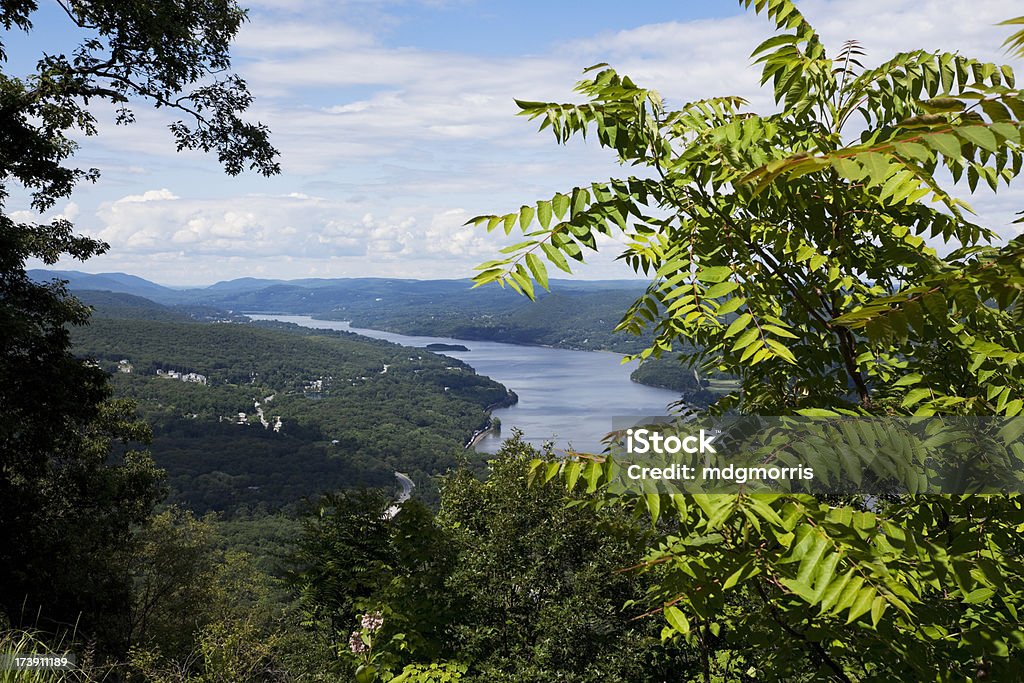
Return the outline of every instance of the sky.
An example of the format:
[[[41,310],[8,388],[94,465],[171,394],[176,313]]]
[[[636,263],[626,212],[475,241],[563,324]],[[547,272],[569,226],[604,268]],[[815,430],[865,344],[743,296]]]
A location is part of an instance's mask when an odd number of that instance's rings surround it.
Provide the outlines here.
[[[99,109],[100,135],[83,139],[75,164],[102,170],[97,184],[84,184],[46,216],[71,218],[81,232],[108,242],[109,253],[86,262],[62,261],[55,267],[90,272],[128,272],[169,286],[204,285],[238,277],[396,277],[424,279],[470,277],[474,265],[495,257],[508,238],[464,225],[474,215],[508,212],[576,185],[629,173],[591,139],[557,146],[552,135],[517,113],[513,100],[580,101],[571,90],[584,68],[603,61],[663,95],[669,107],[708,96],[737,95],[747,98],[753,111],[770,112],[773,103],[748,55],[772,30],[766,20],[728,0],[623,2],[548,0],[242,0],[250,15],[233,46],[234,70],[247,80],[255,100],[248,117],[268,124],[281,155],[282,174],[268,179],[253,173],[226,177],[214,156],[176,152],[165,113],[137,106],[135,125],[115,126],[111,109]],[[797,4],[834,53],[847,38],[862,42],[868,67],[904,49],[955,50],[976,58],[1022,66],[1000,48],[1010,29],[995,24],[1020,13],[1017,3],[1000,0],[805,0]],[[53,1],[43,0],[31,35],[3,34],[11,72],[28,69],[43,51],[68,51],[78,36]],[[984,189],[971,199],[982,223],[1010,236],[1015,212],[1024,208],[1024,190],[1010,187],[994,195]],[[610,237],[577,273],[583,279],[631,277],[632,273],[615,258],[622,248]],[[8,204],[18,220],[40,220],[17,192]]]

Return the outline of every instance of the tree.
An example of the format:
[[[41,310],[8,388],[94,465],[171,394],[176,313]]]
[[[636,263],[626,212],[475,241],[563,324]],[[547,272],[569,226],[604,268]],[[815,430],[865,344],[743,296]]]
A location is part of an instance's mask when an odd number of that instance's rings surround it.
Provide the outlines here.
[[[1013,180],[1024,165],[1021,143],[1024,102],[1011,69],[949,53],[905,52],[865,70],[859,45],[848,41],[833,58],[792,1],[740,0],[774,22],[780,33],[754,49],[764,84],[771,84],[779,112],[764,115],[748,112],[741,97],[715,97],[667,110],[658,94],[600,64],[576,88],[589,99],[583,104],[519,102],[523,113],[552,129],[559,143],[590,132],[624,162],[647,172],[573,189],[510,214],[479,217],[472,222],[511,232],[518,224],[528,239],[510,248],[510,256],[480,265],[479,284],[497,281],[532,296],[535,284],[547,287],[547,263],[566,271],[596,245],[595,234],[621,233],[628,245],[621,257],[652,283],[628,311],[618,328],[633,333],[652,327],[655,342],[639,356],[658,356],[679,346],[686,364],[739,377],[740,387],[712,408],[766,415],[1018,415],[1024,406],[1021,323],[1024,241],[991,247],[995,233],[970,221],[968,206],[942,187],[945,172],[971,189]],[[1024,573],[1019,536],[1024,512],[1019,495],[826,500],[788,494],[767,496],[646,496],[638,504],[677,517],[681,530],[652,547],[647,562],[667,572],[654,594],[671,628],[701,648],[705,681],[723,673],[721,654],[748,663],[757,680],[851,680],[1015,678],[1024,635],[1016,614],[1024,599]],[[568,485],[595,491],[607,482],[608,463],[568,460],[559,468]],[[925,239],[939,240],[944,254]]]
[[[862,407],[866,413],[911,407],[924,399],[915,389],[920,382],[940,391],[926,403],[936,411],[1001,412],[1005,406],[977,393],[983,373],[972,355],[996,349],[959,340],[942,312],[933,323],[930,311],[945,307],[945,298],[920,296],[908,302],[903,318],[856,335],[866,305],[909,285],[931,284],[928,278],[993,260],[1005,270],[994,251],[979,248],[993,233],[965,219],[965,204],[944,191],[934,175],[943,166],[974,190],[981,179],[993,187],[1015,176],[1021,165],[1019,127],[1012,118],[1022,105],[1010,69],[947,53],[905,52],[868,71],[859,68],[860,47],[848,42],[834,62],[793,4],[772,3],[768,13],[791,32],[772,38],[754,51],[783,111],[763,116],[744,111],[741,97],[713,97],[666,112],[659,95],[606,68],[576,87],[591,100],[582,106],[519,101],[523,113],[552,128],[559,142],[594,128],[601,145],[613,148],[624,163],[649,167],[652,178],[629,177],[577,188],[511,214],[472,219],[488,228],[541,225],[506,258],[481,265],[478,284],[498,280],[531,294],[534,282],[547,286],[546,268],[538,253],[557,267],[569,269],[567,257],[582,260],[582,247],[595,248],[594,234],[621,231],[629,244],[622,257],[639,272],[654,275],[647,293],[630,308],[619,329],[635,333],[651,325],[656,342],[639,356],[659,355],[686,339],[696,347],[682,350],[686,361],[742,377],[742,389],[721,407],[744,401],[746,411],[783,414],[805,407]],[[991,306],[952,313],[969,315],[971,328],[985,325],[983,339],[997,341],[1012,320],[1005,292],[997,300],[1000,318]],[[928,235],[962,246],[943,258],[923,240]],[[855,145],[846,139],[855,119],[868,122]],[[947,372],[963,361],[965,376]],[[895,382],[921,373],[921,381]],[[930,197],[938,208],[920,202]]]
[[[0,330],[0,415],[0,605],[15,624],[40,619],[73,625],[84,610],[88,617],[81,630],[91,631],[89,619],[99,611],[126,609],[125,586],[96,565],[127,535],[130,526],[145,518],[160,493],[157,477],[146,457],[135,453],[118,465],[108,465],[111,441],[144,435],[131,425],[124,408],[107,404],[110,393],[103,373],[71,356],[67,326],[84,324],[88,313],[59,282],[40,284],[30,281],[24,268],[31,257],[52,264],[65,255],[84,260],[108,248],[99,241],[75,235],[67,219],[27,223],[15,221],[7,212],[7,201],[16,186],[30,193],[33,208],[42,215],[83,180],[95,180],[99,172],[68,165],[77,147],[73,135],[96,135],[95,104],[103,101],[117,106],[117,123],[130,124],[135,102],[173,110],[183,117],[170,126],[178,148],[214,152],[231,175],[250,167],[266,175],[279,171],[266,128],[239,118],[251,101],[243,81],[230,73],[228,46],[246,15],[234,2],[186,3],[174,1],[59,0],[58,4],[85,38],[65,54],[42,55],[32,73],[21,78],[0,70]],[[30,32],[37,3],[32,0],[1,0],[0,21],[5,31]],[[89,586],[75,583],[84,568],[92,569],[95,582],[115,584],[89,596]],[[56,567],[79,568],[65,576],[55,572]],[[8,62],[0,42],[0,65]]]
[[[279,624],[280,606],[271,600],[272,579],[255,568],[248,554],[236,551],[219,552],[215,549],[216,529],[212,518],[197,519],[191,514],[172,507],[154,516],[136,532],[124,550],[125,566],[135,585],[132,607],[124,635],[130,647],[129,666],[145,680],[162,683],[230,681],[234,682],[283,680],[290,674],[281,667],[288,635]]]
[[[440,649],[448,614],[442,601],[442,587],[449,570],[450,556],[447,539],[435,525],[432,512],[416,499],[406,501],[395,514],[390,509],[394,503],[391,496],[380,490],[325,495],[304,516],[302,535],[297,538],[289,557],[286,582],[296,596],[305,621],[325,654],[334,652],[338,658],[325,664],[336,669],[335,673],[355,673],[357,664],[353,655],[372,655],[361,648],[358,636],[353,650],[350,641],[364,614],[383,612],[383,626],[370,629],[374,646],[373,671],[396,667],[399,654],[396,648],[431,660]],[[394,639],[395,648],[388,647]]]
[[[365,602],[391,580],[394,563],[394,549],[390,542],[391,525],[385,513],[392,500],[382,491],[327,494],[304,516],[302,535],[297,539],[290,555],[287,583],[297,597],[312,627],[326,631],[322,634],[329,643],[346,639]]]
[[[541,454],[513,435],[489,464],[488,478],[481,482],[464,469],[450,477],[443,488],[438,523],[447,535],[454,562],[442,596],[451,605],[446,658],[470,663],[470,681],[655,681],[678,680],[696,665],[692,650],[678,643],[662,643],[656,624],[642,618],[644,592],[656,582],[657,573],[646,576],[620,571],[641,561],[645,546],[656,538],[655,532],[629,510],[593,505],[565,506],[563,491],[554,484],[529,487],[530,460],[537,458],[546,466],[558,462],[552,453]]]
[[[635,621],[642,611],[638,606],[624,609],[622,603],[642,597],[649,578],[615,571],[640,561],[647,540],[653,537],[642,519],[620,509],[566,508],[560,486],[528,487],[529,461],[539,453],[513,436],[490,465],[489,478],[481,482],[466,468],[451,474],[444,483],[437,515],[415,500],[407,501],[393,518],[382,515],[390,502],[380,494],[326,496],[307,518],[291,559],[290,582],[311,625],[321,629],[323,653],[335,649],[350,660],[350,670],[362,664],[368,680],[388,680],[389,675],[404,671],[405,680],[418,680],[412,675],[451,670],[472,681],[664,681],[694,663],[693,651],[676,643],[662,644],[655,623]],[[360,615],[380,612],[382,623],[360,629]]]
[[[104,401],[67,414],[52,413],[46,416],[58,438],[50,462],[29,459],[32,452],[13,457],[17,452],[4,451],[6,471],[0,501],[0,527],[5,545],[0,556],[3,578],[0,588],[3,608],[13,625],[33,627],[60,634],[75,631],[98,646],[103,654],[119,647],[124,630],[123,621],[132,597],[132,583],[122,572],[122,550],[131,543],[132,527],[144,522],[163,495],[162,476],[145,452],[127,450],[116,465],[110,466],[112,449],[117,441],[136,441],[148,439],[148,429],[136,420],[133,407],[125,401]],[[78,429],[74,430],[59,422],[61,418]],[[73,373],[65,381],[75,381]],[[89,396],[78,394],[79,401]]]

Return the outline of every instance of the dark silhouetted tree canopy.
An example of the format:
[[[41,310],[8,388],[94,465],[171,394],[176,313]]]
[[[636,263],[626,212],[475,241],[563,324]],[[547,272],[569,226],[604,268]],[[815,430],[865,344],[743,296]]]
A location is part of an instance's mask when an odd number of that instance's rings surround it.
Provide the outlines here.
[[[77,137],[97,134],[96,108],[102,103],[115,105],[117,124],[132,123],[132,105],[171,109],[181,117],[169,126],[178,148],[214,152],[229,175],[249,168],[268,176],[280,170],[265,127],[239,118],[251,101],[244,82],[230,72],[229,44],[246,15],[233,1],[189,2],[178,0],[58,1],[80,42],[63,52],[42,54],[30,74],[11,74],[6,47],[12,34],[31,33],[38,4],[30,0],[4,0],[0,4],[0,360],[0,606],[12,622],[73,625],[81,617],[102,637],[116,629],[117,614],[126,606],[129,587],[115,572],[102,571],[115,549],[127,539],[130,526],[146,519],[161,494],[159,475],[145,454],[132,454],[116,465],[108,464],[111,442],[144,438],[127,406],[110,402],[105,373],[72,357],[67,326],[85,324],[89,310],[73,299],[59,282],[39,285],[26,277],[26,261],[37,258],[50,265],[66,255],[82,260],[103,252],[108,245],[76,234],[67,219],[16,222],[8,206],[12,192],[29,194],[32,208],[42,215],[83,180],[95,180],[99,171],[71,166]]]

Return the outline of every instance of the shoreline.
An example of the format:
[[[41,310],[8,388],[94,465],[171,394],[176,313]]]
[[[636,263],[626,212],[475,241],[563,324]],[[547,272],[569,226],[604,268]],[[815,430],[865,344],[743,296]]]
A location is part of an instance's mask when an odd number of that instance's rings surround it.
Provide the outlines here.
[[[504,344],[515,346],[584,352],[609,353],[624,357],[631,354],[609,349],[590,349],[571,346],[562,346],[550,344],[534,343],[481,338],[459,337],[440,336],[434,338],[466,342],[480,342]],[[391,329],[385,329],[369,327],[356,327],[351,320],[343,320],[317,317],[316,315],[308,314],[311,319],[329,322],[348,322],[352,331],[363,329],[406,336],[434,337],[434,335],[418,334],[412,334]],[[251,312],[255,315],[305,315],[307,314]],[[241,315],[248,315],[248,313],[241,313]]]
[[[477,430],[466,444],[463,450],[470,450],[475,448],[483,439],[492,434],[500,434],[500,425],[491,424],[484,429]]]
[[[491,414],[494,409],[507,408],[518,404],[518,396],[513,390],[509,390],[505,400],[496,402],[487,406],[484,410],[488,417],[487,424],[482,428],[475,431],[465,445],[463,449],[468,450],[474,448],[487,436],[491,434],[500,434],[500,430],[501,426],[500,421],[496,424]]]
[[[351,320],[318,317],[313,314],[286,312],[252,311],[244,311],[237,314],[244,316],[258,315],[267,316],[304,316],[314,320],[326,322],[347,323],[351,326],[348,331],[354,334],[359,334],[358,330],[367,330],[404,336],[418,337],[430,337],[462,342],[480,342],[502,344],[531,348],[540,348],[581,352],[600,353],[607,353],[623,357],[630,355],[630,354],[610,349],[591,349],[572,346],[563,346],[548,344],[498,340],[494,339],[439,336],[420,334],[412,334],[395,330],[370,327],[356,327]],[[428,350],[424,347],[416,347]]]
[[[521,346],[529,348],[548,348],[563,351],[578,351],[584,353],[610,353],[622,358],[630,354],[605,348],[590,349],[567,346],[556,346],[552,344],[531,344],[522,342],[506,341],[500,341],[493,339],[470,339],[462,337],[433,337],[437,339],[445,339],[454,341],[481,342],[496,344],[507,344],[511,346]],[[243,311],[240,315],[305,315],[314,321],[320,321],[326,323],[348,323],[350,333],[357,336],[359,330],[367,330],[408,337],[432,337],[432,335],[410,335],[406,333],[392,330],[382,330],[378,328],[360,328],[352,327],[352,322],[328,317],[318,317],[314,315],[303,313],[277,313],[250,311]],[[640,382],[630,377],[630,382],[654,389],[664,389],[668,391],[676,391],[673,388],[644,382]],[[432,351],[423,346],[425,350],[443,355],[444,351]]]

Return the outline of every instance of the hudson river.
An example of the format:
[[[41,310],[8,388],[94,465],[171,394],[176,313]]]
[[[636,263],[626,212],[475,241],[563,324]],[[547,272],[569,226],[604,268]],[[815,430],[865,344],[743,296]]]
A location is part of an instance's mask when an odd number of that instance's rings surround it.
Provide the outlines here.
[[[584,451],[601,451],[600,439],[611,430],[614,416],[666,415],[667,405],[679,399],[678,393],[633,383],[628,377],[636,364],[621,365],[621,355],[608,352],[580,351],[482,341],[457,340],[449,338],[410,336],[362,328],[351,328],[348,322],[317,320],[307,316],[250,314],[250,318],[294,323],[304,327],[347,331],[408,346],[422,347],[430,343],[460,344],[471,351],[445,351],[441,353],[467,362],[480,374],[488,376],[514,391],[519,397],[518,405],[507,408],[494,410],[492,414],[501,420],[502,437],[488,435],[477,445],[477,450],[494,453],[500,446],[501,438],[510,435],[513,428],[518,427],[530,443],[538,446],[551,439],[557,448],[571,447]]]

